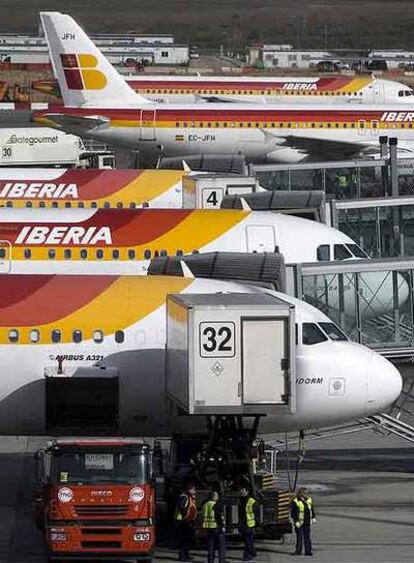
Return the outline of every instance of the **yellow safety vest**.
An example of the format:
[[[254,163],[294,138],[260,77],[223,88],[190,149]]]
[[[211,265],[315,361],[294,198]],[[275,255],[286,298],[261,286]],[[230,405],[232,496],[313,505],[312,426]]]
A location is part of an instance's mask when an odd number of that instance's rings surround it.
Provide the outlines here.
[[[255,527],[256,522],[255,521],[255,516],[254,512],[253,507],[256,502],[255,498],[250,497],[247,501],[246,506],[246,521],[247,527],[251,528]]]
[[[204,504],[203,511],[203,528],[212,529],[216,529],[218,526],[216,520],[214,511],[214,507],[217,501],[209,500]]]
[[[308,507],[310,513],[311,511],[313,502],[311,497],[308,497],[303,501],[296,497],[292,500],[296,505],[298,508],[298,520],[300,524],[301,527],[304,521],[305,505],[304,503],[305,501]]]

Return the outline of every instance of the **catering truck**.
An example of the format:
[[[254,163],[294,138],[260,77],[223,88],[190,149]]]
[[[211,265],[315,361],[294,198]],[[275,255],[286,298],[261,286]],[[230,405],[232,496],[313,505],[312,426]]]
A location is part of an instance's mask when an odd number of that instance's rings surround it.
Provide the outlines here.
[[[38,487],[35,509],[36,525],[44,531],[49,561],[68,559],[130,560],[151,561],[155,542],[155,503],[152,477],[150,447],[142,441],[121,439],[66,439],[51,442],[36,453]]]
[[[78,168],[115,168],[115,161],[113,153],[105,150],[101,151],[87,150],[83,142],[79,137],[49,128],[39,127],[27,127],[23,128],[0,128],[0,166],[5,167],[55,167]]]

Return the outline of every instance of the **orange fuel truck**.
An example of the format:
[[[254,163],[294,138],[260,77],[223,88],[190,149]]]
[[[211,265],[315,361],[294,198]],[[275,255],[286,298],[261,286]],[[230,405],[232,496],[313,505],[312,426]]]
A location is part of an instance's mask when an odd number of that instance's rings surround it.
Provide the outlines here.
[[[83,559],[151,561],[155,544],[155,509],[154,488],[152,480],[150,447],[142,441],[121,439],[94,439],[86,440],[55,440],[36,453],[37,474],[39,486],[35,506],[36,521],[39,528],[43,529],[48,550],[49,561],[64,559]]]

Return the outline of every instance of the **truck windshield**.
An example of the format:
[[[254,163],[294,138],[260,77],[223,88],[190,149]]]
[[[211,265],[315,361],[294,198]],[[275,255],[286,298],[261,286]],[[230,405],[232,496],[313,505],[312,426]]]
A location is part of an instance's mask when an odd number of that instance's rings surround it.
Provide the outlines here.
[[[147,458],[144,454],[127,452],[100,452],[58,452],[53,459],[53,469],[52,473],[55,483],[90,484],[107,483],[145,484],[148,480],[148,465]]]

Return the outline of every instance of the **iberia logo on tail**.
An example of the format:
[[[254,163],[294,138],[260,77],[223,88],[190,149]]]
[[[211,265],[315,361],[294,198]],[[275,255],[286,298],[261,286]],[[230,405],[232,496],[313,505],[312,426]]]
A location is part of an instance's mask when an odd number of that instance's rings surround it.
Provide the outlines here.
[[[74,90],[103,90],[107,84],[106,76],[100,71],[96,69],[98,62],[97,58],[91,54],[61,54],[60,56],[66,82],[68,88]]]

